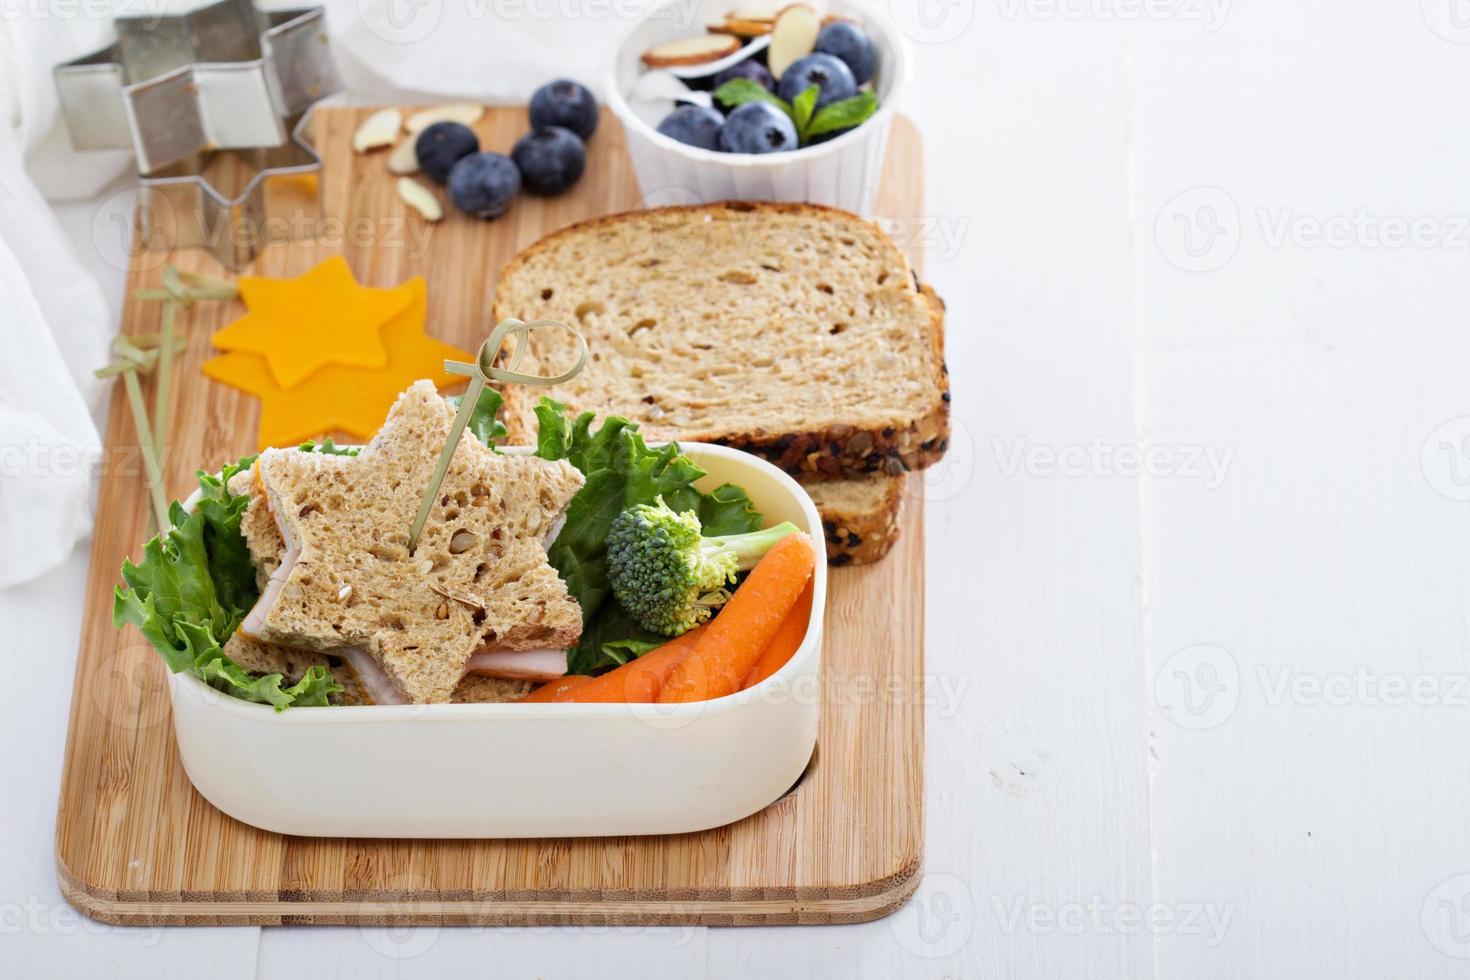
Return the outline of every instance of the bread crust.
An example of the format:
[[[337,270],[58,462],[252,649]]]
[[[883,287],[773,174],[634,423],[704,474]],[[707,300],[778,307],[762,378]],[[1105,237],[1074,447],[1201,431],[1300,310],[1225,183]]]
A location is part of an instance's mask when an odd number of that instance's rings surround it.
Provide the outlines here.
[[[932,382],[937,395],[929,410],[915,419],[876,425],[838,423],[820,428],[782,433],[735,429],[701,439],[756,454],[792,474],[814,474],[826,478],[877,473],[896,475],[931,466],[947,452],[950,433],[949,373],[944,358],[945,303],[931,286],[921,282],[898,246],[879,227],[850,212],[815,204],[778,202],[725,201],[706,205],[685,205],[618,213],[585,220],[558,230],[522,250],[503,268],[496,290],[493,315],[497,322],[515,314],[508,306],[508,285],[529,261],[567,237],[595,233],[598,229],[654,214],[681,214],[716,219],[725,211],[779,213],[864,223],[902,257],[913,288],[929,305]],[[505,417],[513,442],[534,442],[535,433],[524,431],[520,420],[531,416],[530,408],[543,392],[522,386],[508,386],[503,393],[506,401]]]

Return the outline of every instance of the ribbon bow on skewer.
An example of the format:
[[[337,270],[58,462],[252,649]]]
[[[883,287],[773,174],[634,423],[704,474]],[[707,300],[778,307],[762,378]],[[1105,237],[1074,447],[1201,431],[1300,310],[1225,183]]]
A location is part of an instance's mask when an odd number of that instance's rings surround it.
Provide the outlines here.
[[[501,322],[482,345],[473,364],[447,360],[444,367],[448,373],[470,377],[470,384],[465,393],[411,529],[409,543],[410,553],[415,549],[463,433],[486,385],[493,383],[510,383],[550,387],[569,381],[582,371],[588,360],[588,343],[581,333],[566,323],[546,319],[527,322],[512,318]],[[561,375],[550,377],[522,373],[517,370],[529,347],[530,332],[539,328],[558,328],[569,332],[578,344],[578,356],[574,365]],[[514,345],[507,367],[502,369],[496,365],[501,347],[513,337]]]
[[[148,479],[148,493],[153,521],[161,534],[169,525],[167,503],[163,483],[163,468],[170,426],[169,413],[174,355],[187,349],[187,338],[176,336],[175,326],[177,310],[200,300],[233,299],[239,294],[232,282],[167,266],[162,273],[163,288],[134,290],[134,298],[144,301],[160,301],[164,303],[160,333],[115,337],[111,347],[115,359],[93,373],[98,379],[120,375],[123,379]],[[144,402],[138,375],[156,372],[154,408],[151,421]]]

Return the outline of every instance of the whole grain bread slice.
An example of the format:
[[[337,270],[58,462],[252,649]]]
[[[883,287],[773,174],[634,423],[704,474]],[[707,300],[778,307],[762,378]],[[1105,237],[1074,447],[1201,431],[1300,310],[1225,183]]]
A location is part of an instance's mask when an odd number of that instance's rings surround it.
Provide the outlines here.
[[[332,696],[331,703],[338,706],[371,705],[375,701],[349,663],[334,656],[302,650],[252,639],[238,632],[225,643],[224,653],[240,667],[254,674],[281,673],[285,685],[297,683],[311,666],[324,666],[344,690]],[[518,700],[536,686],[531,682],[467,675],[456,686],[450,700],[454,703],[504,703]]]
[[[373,700],[350,665],[337,657],[257,640],[237,631],[224,645],[223,652],[237,665],[251,674],[261,675],[275,673],[281,674],[283,686],[289,686],[299,681],[310,667],[321,666],[331,674],[332,678],[343,690],[331,696],[331,705],[373,704]]]
[[[471,674],[463,678],[455,689],[451,698],[452,703],[503,703],[516,701],[531,691],[536,685],[530,681],[501,679]]]
[[[222,648],[224,655],[245,671],[258,675],[280,673],[286,686],[301,680],[307,670],[314,666],[324,667],[336,676],[331,660],[327,655],[257,640],[237,632],[228,639]]]
[[[267,449],[255,468],[270,511],[287,544],[287,554],[243,628],[259,640],[324,653],[346,646],[364,648],[379,662],[404,700],[422,704],[449,700],[475,649],[524,650],[573,646],[581,631],[581,611],[548,561],[542,542],[584,480],[569,463],[493,453],[468,434],[459,444],[416,550],[407,548],[409,529],[453,419],[453,411],[429,381],[416,383],[399,398],[375,440],[356,457]]]
[[[721,443],[754,452],[791,471],[826,475],[898,473],[930,465],[948,449],[949,385],[943,358],[943,303],[918,281],[902,251],[875,225],[847,212],[811,205],[729,202],[707,206],[664,208],[599,218],[563,229],[524,249],[502,272],[496,296],[494,318],[559,319],[583,331],[592,353],[583,373],[552,390],[508,387],[504,417],[514,442],[535,442],[534,404],[544,392],[578,410],[621,415],[640,423],[650,442],[680,439]],[[558,374],[574,359],[574,341],[562,331],[534,331],[521,370]]]
[[[829,481],[805,476],[800,482],[818,508],[822,519],[828,563],[834,566],[870,564],[885,557],[898,537],[904,478],[875,474]]]

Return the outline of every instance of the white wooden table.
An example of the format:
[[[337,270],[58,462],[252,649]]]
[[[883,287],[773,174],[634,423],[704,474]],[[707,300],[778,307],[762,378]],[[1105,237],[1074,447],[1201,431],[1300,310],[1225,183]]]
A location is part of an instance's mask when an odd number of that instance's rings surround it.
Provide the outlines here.
[[[1470,705],[1470,380],[1470,13],[1449,0],[1362,4],[1207,0],[893,0],[920,43],[920,86],[909,107],[929,142],[929,214],[909,230],[926,238],[929,273],[948,300],[957,430],[950,459],[929,484],[929,667],[936,677],[928,730],[927,873],[916,901],[889,920],[843,928],[420,930],[299,929],[125,930],[89,924],[61,902],[54,883],[51,837],[86,555],[42,581],[0,596],[0,620],[12,642],[0,728],[10,792],[0,795],[0,954],[17,976],[220,977],[638,976],[884,976],[1021,978],[1456,977],[1470,971],[1470,786],[1464,776]],[[122,277],[93,249],[91,208],[61,209],[79,246],[119,297]]]

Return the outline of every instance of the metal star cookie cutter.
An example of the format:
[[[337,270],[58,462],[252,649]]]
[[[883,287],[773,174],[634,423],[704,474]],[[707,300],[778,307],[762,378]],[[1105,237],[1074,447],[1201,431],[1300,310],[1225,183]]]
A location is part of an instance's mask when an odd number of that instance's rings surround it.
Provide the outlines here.
[[[178,15],[122,16],[113,21],[118,39],[106,48],[55,68],[54,76],[63,115],[76,150],[132,148],[142,174],[173,165],[203,150],[244,149],[285,145],[290,135],[284,122],[341,87],[327,41],[322,7],[262,11],[249,0],[216,0]]]
[[[321,223],[320,176],[322,161],[308,139],[310,115],[288,121],[292,138],[284,146],[232,151],[199,153],[172,166],[141,176],[135,219],[135,250],[165,252],[177,248],[207,248],[227,269],[238,270],[249,264],[267,243],[314,237]]]
[[[316,174],[322,163],[304,135],[310,106],[341,87],[320,7],[260,10],[249,0],[216,0],[177,15],[126,16],[115,19],[117,41],[103,49],[54,69],[54,79],[73,147],[79,150],[132,148],[143,188],[138,215],[139,241],[151,249],[205,246],[233,270],[251,261],[265,239],[294,236],[320,214]]]

